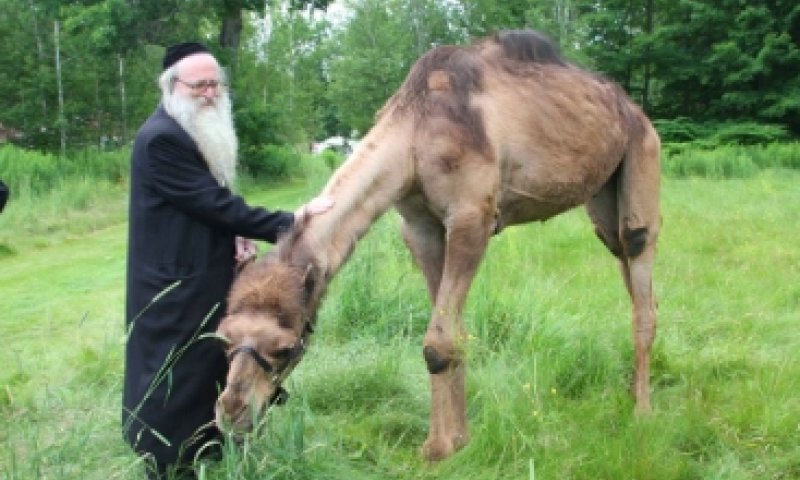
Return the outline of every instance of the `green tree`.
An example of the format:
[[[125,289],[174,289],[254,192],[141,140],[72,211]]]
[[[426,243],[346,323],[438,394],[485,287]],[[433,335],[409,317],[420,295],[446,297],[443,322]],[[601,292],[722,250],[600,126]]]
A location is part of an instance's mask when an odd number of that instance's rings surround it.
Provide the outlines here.
[[[656,22],[651,41],[654,54],[650,57],[657,89],[653,109],[656,114],[667,118],[684,116],[699,120],[758,120],[781,123],[800,134],[800,5],[786,1],[753,1],[743,4],[737,0],[724,0],[714,3],[683,0],[678,2],[656,1]]]
[[[327,97],[338,112],[343,124],[363,133],[373,124],[375,114],[400,85],[413,62],[423,53],[435,45],[457,43],[462,41],[464,36],[448,27],[454,24],[455,11],[445,4],[431,0],[359,0],[351,4],[352,18],[345,29],[338,31],[333,41],[335,48],[332,53],[329,66],[330,83]]]

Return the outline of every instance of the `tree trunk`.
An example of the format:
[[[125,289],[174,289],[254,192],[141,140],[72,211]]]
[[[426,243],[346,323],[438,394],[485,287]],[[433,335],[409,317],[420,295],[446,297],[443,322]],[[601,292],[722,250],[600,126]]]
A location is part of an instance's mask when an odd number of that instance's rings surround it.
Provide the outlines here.
[[[127,118],[125,81],[124,70],[124,57],[120,54],[118,54],[119,76],[120,99],[121,105],[121,137],[120,141],[124,145],[127,141]]]
[[[239,48],[243,26],[242,10],[237,7],[224,10],[220,32],[220,46],[225,50],[227,58],[222,60],[229,65],[231,78],[235,75],[238,57],[237,53]]]
[[[60,150],[62,157],[65,155],[66,149],[66,118],[64,108],[64,102],[61,70],[60,47],[60,42],[59,38],[60,34],[60,27],[59,22],[57,19],[54,23],[54,35],[55,57],[56,78],[58,95],[59,111],[57,124],[58,124],[60,132]]]
[[[38,27],[38,23],[35,13],[33,16],[33,27],[36,44],[38,61],[42,64],[46,62],[43,42]],[[45,93],[45,89],[42,81],[40,78],[39,85],[39,91],[41,96],[42,118],[43,119],[47,117],[48,111],[47,97]],[[29,3],[32,13],[36,11],[34,1],[30,0]]]
[[[644,63],[644,73],[642,99],[642,107],[645,112],[649,112],[650,106],[649,101],[651,74],[651,51],[650,42],[653,34],[654,4],[654,0],[647,0],[645,6],[645,32],[648,38],[648,44],[646,48]]]

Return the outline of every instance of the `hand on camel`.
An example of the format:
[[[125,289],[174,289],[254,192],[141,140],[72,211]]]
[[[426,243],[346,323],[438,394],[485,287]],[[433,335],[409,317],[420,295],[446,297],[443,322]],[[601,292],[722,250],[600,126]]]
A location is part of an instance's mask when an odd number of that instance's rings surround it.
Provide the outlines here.
[[[301,224],[307,221],[312,216],[323,213],[329,210],[334,204],[333,198],[324,196],[314,198],[304,205],[299,208],[295,213],[295,224]]]

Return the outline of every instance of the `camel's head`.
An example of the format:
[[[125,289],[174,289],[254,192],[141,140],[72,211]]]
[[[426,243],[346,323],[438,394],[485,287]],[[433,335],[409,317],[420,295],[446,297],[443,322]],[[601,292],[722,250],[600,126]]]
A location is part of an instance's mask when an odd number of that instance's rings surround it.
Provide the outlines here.
[[[284,264],[273,258],[266,257],[242,271],[231,289],[227,314],[221,321],[217,333],[224,340],[229,369],[225,387],[216,404],[216,420],[218,428],[240,434],[252,430],[254,423],[269,405],[283,402],[287,395],[280,385],[303,356],[312,326],[308,303],[308,293],[313,287],[309,279],[309,269]]]

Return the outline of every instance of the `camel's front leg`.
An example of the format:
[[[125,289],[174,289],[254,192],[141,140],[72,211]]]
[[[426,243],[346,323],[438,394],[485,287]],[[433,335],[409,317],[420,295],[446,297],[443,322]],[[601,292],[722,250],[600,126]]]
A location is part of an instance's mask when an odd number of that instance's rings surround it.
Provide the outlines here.
[[[465,382],[465,349],[466,333],[463,325],[462,310],[473,278],[485,250],[490,233],[492,219],[482,211],[468,210],[448,218],[444,265],[441,280],[435,300],[432,318],[425,337],[423,354],[430,374],[432,402],[431,407],[431,423],[428,437],[423,447],[423,455],[430,460],[438,460],[446,457],[466,444],[468,440],[468,431],[466,419]]]

